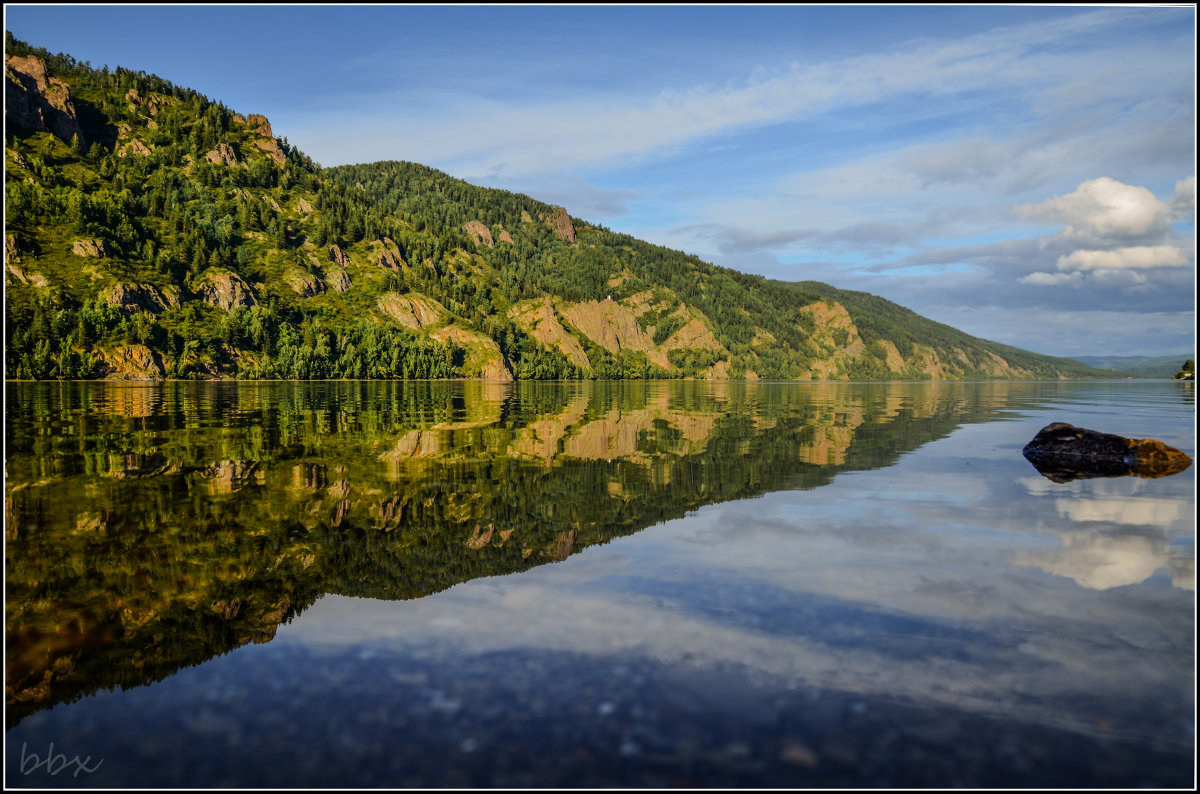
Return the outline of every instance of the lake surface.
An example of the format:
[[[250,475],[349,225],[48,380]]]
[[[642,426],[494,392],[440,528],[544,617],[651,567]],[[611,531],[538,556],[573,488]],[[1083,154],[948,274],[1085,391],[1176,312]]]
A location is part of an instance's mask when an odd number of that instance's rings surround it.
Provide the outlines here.
[[[1172,382],[842,384],[570,383],[8,383],[6,411],[6,785],[22,787],[687,787],[1193,787],[1195,736],[1195,469],[1156,479],[1121,477],[1052,482],[1021,457],[1022,446],[1052,420],[1167,443],[1195,456],[1194,385]]]

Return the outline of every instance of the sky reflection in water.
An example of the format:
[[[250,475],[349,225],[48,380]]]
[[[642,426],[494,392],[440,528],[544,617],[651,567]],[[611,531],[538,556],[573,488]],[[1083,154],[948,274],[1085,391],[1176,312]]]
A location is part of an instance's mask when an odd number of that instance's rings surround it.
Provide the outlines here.
[[[8,732],[9,755],[56,740],[106,758],[110,773],[77,784],[408,785],[1190,785],[1194,742],[1194,469],[1159,481],[1130,477],[1054,483],[1038,475],[1019,452],[1039,428],[1053,420],[1162,440],[1193,454],[1191,389],[1174,384],[990,384],[982,391],[893,386],[804,438],[847,441],[808,447],[805,464],[833,469],[829,477],[705,506],[637,532],[572,549],[568,557],[509,575],[480,577],[411,601],[324,595],[262,645],[249,645],[155,684],[39,711]],[[531,451],[557,434],[557,450],[537,464],[554,468],[582,458],[589,425],[610,423],[590,444],[595,461],[637,463],[606,490],[612,497],[649,472],[652,500],[678,491],[681,461],[707,447],[748,456],[736,474],[769,482],[782,460],[754,454],[797,413],[812,417],[813,403],[774,410],[763,386],[750,390],[754,430],[740,442],[703,421],[709,435],[671,435],[697,414],[656,412],[659,448],[620,441],[620,421],[651,405],[680,404],[679,396],[624,404],[568,397],[552,416],[569,416],[565,431],[546,414],[511,414],[483,423]],[[947,421],[910,442],[887,441],[882,467],[841,465],[871,433],[923,400],[936,407],[906,418],[944,414]],[[462,543],[478,551],[498,545],[503,523],[492,534],[464,528]],[[853,386],[819,400],[818,413],[856,403]],[[743,391],[734,401],[707,405],[711,416],[734,415],[748,404]],[[397,465],[387,455],[404,444],[388,440],[373,466]],[[265,769],[299,746],[308,760]],[[51,780],[16,776],[10,759],[9,784],[50,785]],[[480,453],[478,448],[442,444],[442,457]]]

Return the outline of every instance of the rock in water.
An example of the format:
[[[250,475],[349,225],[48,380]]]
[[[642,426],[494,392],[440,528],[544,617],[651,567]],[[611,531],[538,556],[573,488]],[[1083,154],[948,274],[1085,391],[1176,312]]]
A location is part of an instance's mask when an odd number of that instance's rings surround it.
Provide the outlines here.
[[[1152,439],[1132,439],[1077,427],[1067,423],[1055,422],[1044,427],[1023,449],[1023,455],[1046,477],[1056,482],[1067,482],[1082,478],[1124,476],[1128,475],[1150,478],[1163,477],[1181,472],[1191,465],[1192,459],[1184,452]]]

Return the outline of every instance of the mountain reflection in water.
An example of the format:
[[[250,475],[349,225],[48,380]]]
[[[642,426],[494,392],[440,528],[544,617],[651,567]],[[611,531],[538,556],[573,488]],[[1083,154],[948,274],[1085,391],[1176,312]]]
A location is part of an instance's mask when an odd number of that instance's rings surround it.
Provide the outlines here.
[[[416,599],[466,580],[529,569],[708,504],[777,490],[819,488],[840,472],[888,465],[902,453],[989,415],[1009,384],[882,385],[876,388],[821,384],[798,389],[736,384],[590,383],[566,384],[330,382],[303,384],[13,384],[9,387],[6,503],[7,571],[7,701],[10,726],[35,710],[102,688],[144,684],[248,642],[269,642],[278,627],[327,593],[390,599]]]
[[[1194,450],[1194,391],[1166,383],[796,384],[610,383],[337,383],[297,384],[9,384],[7,512],[8,756],[55,747],[106,761],[82,786],[733,786],[1174,786],[1189,782],[1194,735],[1194,470],[1171,477],[1048,481],[1020,453],[1035,430],[1058,418]],[[56,782],[9,767],[9,785]]]

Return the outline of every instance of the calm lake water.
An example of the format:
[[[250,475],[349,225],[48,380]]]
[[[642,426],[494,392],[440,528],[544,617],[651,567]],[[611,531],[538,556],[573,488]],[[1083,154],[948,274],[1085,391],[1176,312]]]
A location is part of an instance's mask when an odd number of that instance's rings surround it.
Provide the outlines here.
[[[1125,381],[1093,383],[792,384],[616,383],[7,384],[6,415],[6,784],[11,787],[654,787],[1193,787],[1195,782],[1195,467],[1167,478],[1046,479],[1021,456],[1022,446],[1052,420],[1169,444],[1196,455],[1193,384]]]

